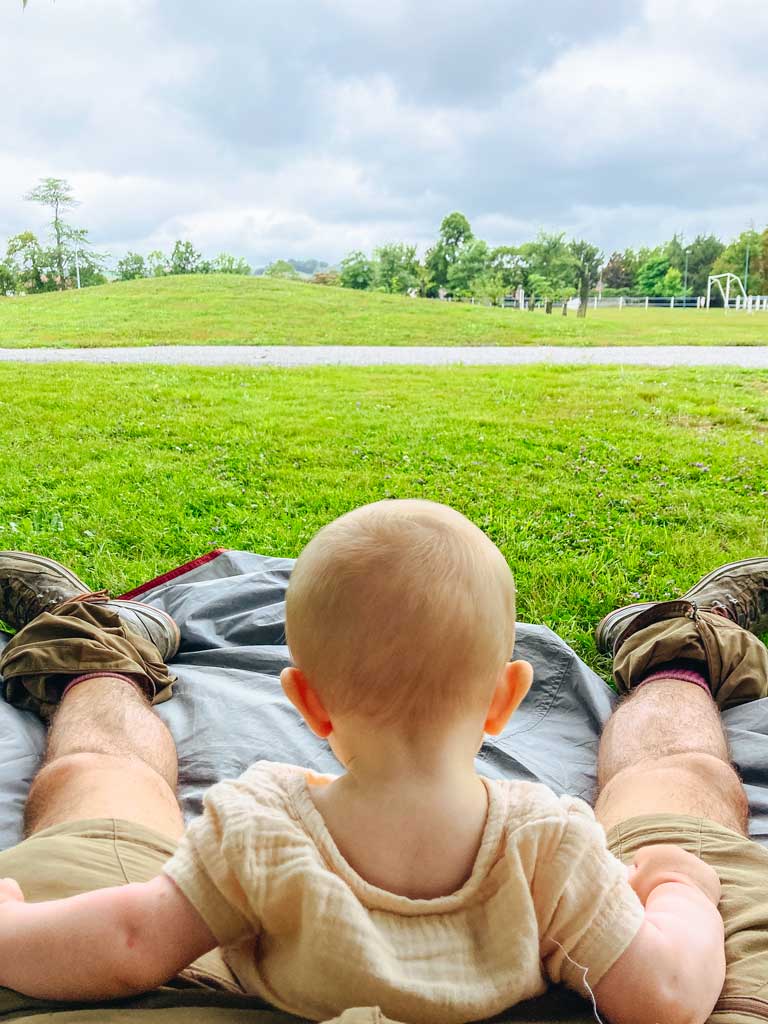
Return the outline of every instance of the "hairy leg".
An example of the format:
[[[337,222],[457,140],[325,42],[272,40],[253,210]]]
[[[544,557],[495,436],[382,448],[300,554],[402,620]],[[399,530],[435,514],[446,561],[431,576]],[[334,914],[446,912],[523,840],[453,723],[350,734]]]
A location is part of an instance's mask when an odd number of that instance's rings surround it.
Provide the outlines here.
[[[184,831],[183,819],[175,794],[177,782],[177,755],[172,737],[143,695],[130,682],[110,677],[83,680],[64,697],[51,726],[44,762],[31,787],[25,811],[25,830],[28,835],[59,824],[92,818],[118,818],[138,823],[175,839]]]
[[[633,817],[667,813],[705,818],[747,835],[748,804],[740,779],[732,766],[718,708],[710,696],[702,689],[686,681],[661,679],[640,687],[624,700],[607,724],[601,740],[598,763],[598,797],[594,811],[606,830]]]

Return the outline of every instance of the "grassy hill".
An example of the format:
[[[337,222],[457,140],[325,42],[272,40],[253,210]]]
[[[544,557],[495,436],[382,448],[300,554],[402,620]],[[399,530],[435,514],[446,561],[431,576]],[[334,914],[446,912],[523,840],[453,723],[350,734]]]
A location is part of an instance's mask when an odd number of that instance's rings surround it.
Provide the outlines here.
[[[598,345],[681,344],[768,345],[768,312],[750,315],[719,310],[590,310],[586,320],[577,320],[574,313],[546,315],[541,311],[523,312],[318,286],[305,283],[227,275],[173,277],[117,283],[76,291],[0,299],[0,347],[98,347],[161,344],[347,345]]]

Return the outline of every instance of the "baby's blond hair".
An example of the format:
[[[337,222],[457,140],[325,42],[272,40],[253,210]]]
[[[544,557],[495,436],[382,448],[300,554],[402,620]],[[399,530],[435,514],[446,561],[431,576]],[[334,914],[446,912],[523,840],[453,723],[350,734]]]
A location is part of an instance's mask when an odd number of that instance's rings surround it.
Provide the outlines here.
[[[319,694],[330,715],[359,715],[407,730],[417,729],[428,714],[432,719],[451,717],[470,708],[479,711],[486,707],[514,644],[515,594],[511,572],[499,550],[474,524],[449,507],[421,500],[381,501],[349,512],[320,530],[302,552],[293,571],[287,594],[287,638],[293,660]]]

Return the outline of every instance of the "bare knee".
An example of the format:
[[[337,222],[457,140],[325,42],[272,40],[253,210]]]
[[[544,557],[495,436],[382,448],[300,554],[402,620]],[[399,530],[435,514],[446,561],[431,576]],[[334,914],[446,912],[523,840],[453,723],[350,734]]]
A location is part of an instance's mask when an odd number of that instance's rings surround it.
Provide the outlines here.
[[[614,784],[626,784],[634,775],[646,775],[650,772],[664,772],[687,778],[701,785],[705,790],[728,799],[744,795],[741,782],[735,770],[730,763],[708,752],[696,751],[685,751],[648,759],[620,771],[610,780],[605,788]]]
[[[43,765],[31,785],[25,808],[25,832],[29,834],[52,823],[91,815],[78,813],[80,808],[87,809],[91,795],[103,788],[114,788],[116,778],[121,784],[129,783],[135,790],[173,794],[163,777],[141,759],[97,752],[83,751],[69,753],[56,758]]]
[[[732,764],[708,753],[691,752],[677,756],[681,769],[706,788],[721,808],[729,809],[733,817],[731,827],[735,824],[740,832],[747,833],[749,820],[749,805],[741,779]],[[727,819],[727,813],[722,816]]]
[[[77,751],[53,758],[41,767],[32,784],[33,788],[43,788],[47,789],[66,788],[79,781],[84,777],[92,777],[95,773],[105,770],[112,770],[118,758],[116,755],[89,751]]]
[[[748,801],[737,772],[727,761],[706,752],[687,751],[642,760],[617,772],[602,786],[596,805],[597,816],[609,827],[618,820],[638,814],[671,813],[711,819],[743,833],[747,831],[749,815]]]

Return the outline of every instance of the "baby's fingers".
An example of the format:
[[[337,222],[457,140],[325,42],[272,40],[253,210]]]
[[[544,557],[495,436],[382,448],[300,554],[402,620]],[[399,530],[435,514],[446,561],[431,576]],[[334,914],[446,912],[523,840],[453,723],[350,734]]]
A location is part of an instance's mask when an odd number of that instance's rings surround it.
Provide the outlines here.
[[[18,901],[23,902],[25,898],[21,888],[15,880],[11,878],[0,879],[0,903]]]

